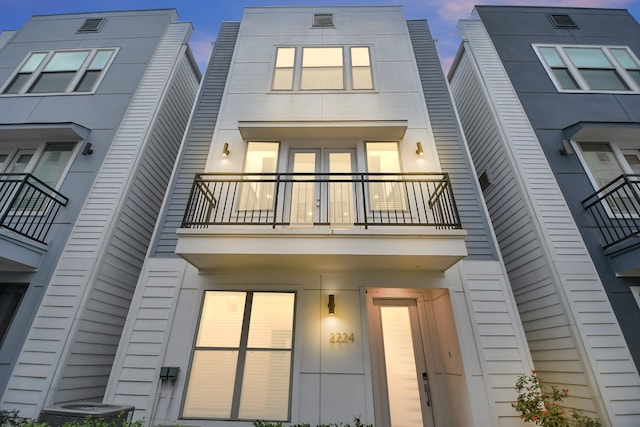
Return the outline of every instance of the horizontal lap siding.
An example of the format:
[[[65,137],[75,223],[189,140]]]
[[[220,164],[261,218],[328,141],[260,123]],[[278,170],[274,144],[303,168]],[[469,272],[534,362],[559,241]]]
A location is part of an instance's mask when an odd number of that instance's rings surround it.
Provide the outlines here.
[[[109,402],[134,405],[137,409],[135,415],[136,419],[149,417],[148,409],[153,406],[152,400],[155,395],[155,389],[158,385],[158,368],[161,364],[162,350],[166,345],[170,318],[180,289],[185,262],[181,260],[156,260],[149,260],[140,282],[140,287],[132,303],[136,311],[132,314],[123,334],[124,338],[114,365],[114,372],[106,397]]]
[[[163,101],[162,106],[155,120],[146,145],[140,156],[141,160],[119,218],[80,326],[78,335],[71,350],[71,355],[63,373],[55,398],[57,403],[89,398],[102,399],[108,376],[120,338],[120,331],[125,321],[131,300],[171,173],[198,86],[198,80],[186,55],[182,54],[174,76]],[[166,48],[164,56],[167,68],[175,61],[175,47],[179,46],[184,37],[184,31],[176,31]],[[96,324],[112,325],[118,327],[118,333],[105,334],[93,332]]]
[[[175,257],[175,248],[177,241],[176,229],[180,227],[195,174],[204,171],[223,94],[239,28],[239,23],[222,23],[198,97],[189,128],[186,133],[184,146],[179,159],[177,172],[169,190],[170,197],[161,218],[159,233],[152,246],[151,256],[168,257]]]
[[[430,35],[426,20],[407,21],[426,104],[442,170],[450,174],[455,199],[460,215],[463,227],[467,233],[466,244],[470,259],[497,259],[497,250],[493,244],[485,214],[478,191],[479,187],[475,181],[472,164],[464,149],[462,135],[433,40]]]
[[[475,166],[479,174],[486,171],[490,177],[491,185],[485,190],[484,194],[503,257],[520,315],[528,340],[532,358],[541,377],[548,381],[564,372],[582,372],[583,369],[573,336],[554,284],[553,274],[538,241],[539,237],[521,191],[518,179],[507,154],[502,146],[502,137],[487,99],[470,61],[470,54],[466,52],[457,66],[455,78],[450,82]],[[558,358],[557,340],[555,335],[535,332],[562,329],[568,334],[563,345],[563,364],[543,363]],[[594,412],[595,406],[588,400],[572,403],[578,407]],[[584,386],[587,382],[583,373],[580,379],[575,379],[577,385]]]
[[[183,49],[190,30],[190,24],[178,23],[169,25],[159,42],[155,53],[125,115],[63,253],[55,272],[3,398],[3,405],[20,408],[23,416],[35,417],[44,403],[55,403],[83,399],[102,399],[112,362],[164,193],[198,85],[196,71],[192,69]],[[38,366],[38,374],[32,369]]]
[[[518,375],[529,370],[531,362],[526,351],[525,339],[519,327],[517,310],[510,294],[503,270],[498,262],[477,261],[473,262],[464,261],[464,281],[471,310],[470,316],[476,330],[480,362],[483,367],[486,380],[485,385],[488,389],[488,395],[493,397],[495,413],[502,425],[508,425],[519,418],[513,410],[511,403],[514,399],[514,385]]]
[[[632,417],[638,410],[629,410],[631,401],[640,407],[638,384],[616,384],[617,378],[633,371],[633,364],[597,274],[534,133],[489,39],[480,22],[465,21],[463,25],[473,53],[466,51],[457,65],[451,85],[478,174],[487,170],[492,182],[485,195],[536,367],[544,381],[571,389],[570,405],[594,411],[595,396],[601,393],[614,425],[633,425]],[[605,348],[591,337],[599,337],[609,334]],[[478,73],[482,75],[492,101],[486,98]],[[597,386],[590,386],[589,371],[594,373]],[[478,64],[480,72],[472,66],[474,58]]]

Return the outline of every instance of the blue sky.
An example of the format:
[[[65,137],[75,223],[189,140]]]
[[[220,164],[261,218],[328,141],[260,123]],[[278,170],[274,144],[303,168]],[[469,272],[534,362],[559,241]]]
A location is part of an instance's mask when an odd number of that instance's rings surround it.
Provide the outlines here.
[[[427,19],[433,36],[437,40],[443,63],[446,69],[454,56],[460,41],[456,28],[457,20],[468,18],[475,4],[550,6],[596,7],[619,8],[628,9],[635,18],[640,21],[640,0],[398,0],[233,0],[100,0],[0,0],[0,31],[18,29],[33,15],[98,11],[162,8],[176,8],[182,21],[189,21],[193,23],[194,29],[190,44],[201,68],[205,66],[219,26],[222,21],[241,21],[243,8],[249,6],[314,5],[403,5],[406,19]]]

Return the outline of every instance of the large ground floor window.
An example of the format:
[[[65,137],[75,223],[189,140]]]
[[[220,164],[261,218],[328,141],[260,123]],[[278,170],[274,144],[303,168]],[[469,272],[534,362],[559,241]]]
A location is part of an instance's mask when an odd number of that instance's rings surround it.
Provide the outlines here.
[[[182,413],[184,418],[197,418],[235,420],[288,420],[290,411],[290,394],[295,294],[290,292],[257,292],[209,291],[205,294]]]

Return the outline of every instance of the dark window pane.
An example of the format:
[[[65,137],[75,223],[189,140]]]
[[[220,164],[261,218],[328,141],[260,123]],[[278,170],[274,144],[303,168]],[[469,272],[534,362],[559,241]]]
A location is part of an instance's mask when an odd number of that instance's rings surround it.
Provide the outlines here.
[[[42,73],[38,78],[35,84],[30,88],[29,93],[64,92],[72,78],[75,76],[75,71],[68,72]]]
[[[633,78],[638,85],[640,85],[640,70],[627,70],[628,74]]]
[[[101,72],[100,70],[88,70],[81,79],[74,91],[77,92],[90,92],[92,89]]]
[[[580,72],[592,90],[630,90],[615,70],[607,69],[581,69]]]
[[[3,93],[8,94],[13,94],[18,93],[24,84],[29,78],[31,75],[31,73],[18,73],[15,77],[11,83],[7,87]]]
[[[12,321],[20,305],[22,299],[27,289],[27,285],[17,284],[0,284],[0,345],[1,345],[8,331]]]
[[[553,72],[560,85],[563,89],[579,89],[579,86],[566,68],[553,68]]]

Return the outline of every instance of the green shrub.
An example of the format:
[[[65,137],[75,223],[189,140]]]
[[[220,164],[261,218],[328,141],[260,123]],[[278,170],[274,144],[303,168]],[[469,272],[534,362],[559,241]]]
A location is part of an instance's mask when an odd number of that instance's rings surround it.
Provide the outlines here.
[[[363,425],[359,417],[354,417],[354,422],[353,426],[347,423],[320,424],[315,427],[373,427],[372,424]],[[282,422],[269,422],[267,421],[257,420],[253,422],[253,427],[282,427]],[[290,427],[311,427],[311,425],[307,423],[302,424],[296,424]]]
[[[569,390],[564,388],[559,390],[556,386],[551,386],[551,391],[545,390],[541,384],[535,370],[530,375],[521,375],[516,382],[516,390],[518,394],[517,402],[511,404],[521,414],[520,417],[526,422],[531,422],[537,425],[545,427],[601,427],[601,423],[573,408],[568,416],[566,409],[560,404],[568,395]]]

